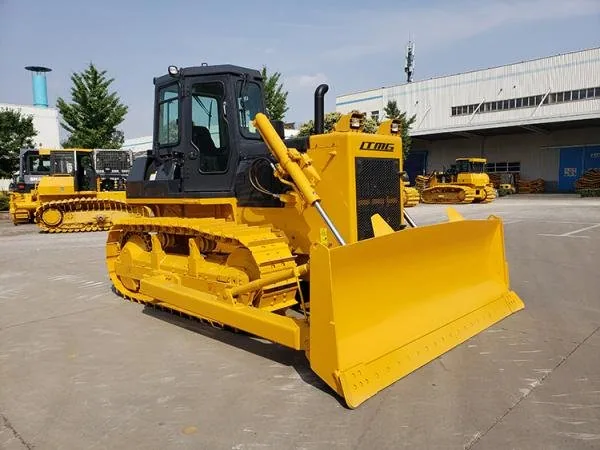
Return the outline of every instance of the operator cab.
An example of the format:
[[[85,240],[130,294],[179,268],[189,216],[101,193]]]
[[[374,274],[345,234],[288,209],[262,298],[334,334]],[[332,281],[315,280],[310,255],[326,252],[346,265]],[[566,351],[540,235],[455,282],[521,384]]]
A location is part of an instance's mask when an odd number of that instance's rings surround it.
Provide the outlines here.
[[[74,187],[75,191],[93,191],[97,190],[96,181],[96,174],[93,163],[93,152],[90,150],[72,149],[74,150],[68,150],[52,151],[50,155],[50,175],[55,176],[70,176],[74,177]]]
[[[38,149],[21,149],[19,162],[20,162],[19,172],[13,183],[14,190],[21,193],[30,192],[40,180],[42,176],[50,174],[50,156],[42,150],[42,152]]]
[[[456,161],[456,173],[484,173],[485,169],[486,159],[482,158],[457,158]]]
[[[231,65],[204,66],[181,68],[170,66],[168,74],[154,79],[155,89],[155,101],[153,147],[146,156],[135,160],[127,182],[127,196],[131,198],[152,197],[236,197],[240,201],[261,204],[279,202],[251,188],[248,176],[250,166],[264,187],[277,189],[274,185],[278,183],[274,178],[268,162],[272,158],[258,131],[252,122],[258,112],[265,112],[262,75],[257,70]],[[282,138],[283,138],[283,122],[272,122]]]

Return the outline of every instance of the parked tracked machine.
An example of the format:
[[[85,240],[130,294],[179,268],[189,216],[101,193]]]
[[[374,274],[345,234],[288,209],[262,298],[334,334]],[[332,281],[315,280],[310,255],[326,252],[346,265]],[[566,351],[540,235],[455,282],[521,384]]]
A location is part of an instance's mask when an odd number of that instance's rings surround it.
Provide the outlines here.
[[[228,65],[181,68],[170,66],[168,74],[155,79],[154,149],[135,160],[127,182],[127,205],[150,208],[152,217],[123,217],[109,229],[106,248],[107,270],[115,289],[127,299],[194,317],[228,328],[240,330],[304,352],[313,371],[353,408],[406,375],[524,306],[517,294],[510,290],[501,219],[494,217],[484,220],[466,220],[450,209],[450,222],[418,227],[401,205],[402,144],[395,121],[384,121],[375,134],[363,133],[364,115],[344,114],[330,133],[323,133],[323,98],[329,87],[320,84],[315,93],[315,135],[284,141],[282,122],[270,122],[264,113],[263,82],[259,71]]]
[[[403,206],[406,208],[415,206],[419,203],[420,199],[420,194],[416,187],[411,187],[409,181],[403,181]]]
[[[43,232],[82,232],[107,230],[117,218],[131,215],[138,216],[148,215],[147,208],[129,205],[125,202],[125,184],[132,162],[132,155],[130,151],[114,149],[52,149],[47,151],[49,155],[50,166],[48,175],[42,177],[36,187],[38,205],[35,211],[35,222]]]
[[[19,160],[19,171],[10,187],[9,204],[9,212],[11,219],[15,225],[27,223],[33,223],[35,218],[35,211],[39,205],[37,194],[36,187],[42,177],[50,173],[50,156],[49,151],[43,149],[31,148],[20,149]]]
[[[431,174],[426,182],[425,188],[421,190],[421,199],[423,203],[459,204],[464,203],[491,203],[496,197],[496,192],[493,185],[490,181],[489,177],[485,172],[486,158],[457,158],[455,164],[449,170],[442,172],[435,172]]]

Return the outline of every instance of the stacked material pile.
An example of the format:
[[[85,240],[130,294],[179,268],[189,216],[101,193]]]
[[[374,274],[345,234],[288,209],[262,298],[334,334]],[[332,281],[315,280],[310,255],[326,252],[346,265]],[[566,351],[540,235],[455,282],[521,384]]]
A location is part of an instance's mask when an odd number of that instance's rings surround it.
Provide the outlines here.
[[[501,174],[499,173],[488,173],[488,174],[490,181],[494,186],[494,188],[498,189],[500,185],[501,183],[502,185]]]
[[[583,197],[600,197],[600,169],[597,168],[586,171],[575,183],[576,191]]]
[[[528,181],[524,180],[518,180],[518,193],[543,193],[545,185],[543,179],[539,178],[537,179]]]

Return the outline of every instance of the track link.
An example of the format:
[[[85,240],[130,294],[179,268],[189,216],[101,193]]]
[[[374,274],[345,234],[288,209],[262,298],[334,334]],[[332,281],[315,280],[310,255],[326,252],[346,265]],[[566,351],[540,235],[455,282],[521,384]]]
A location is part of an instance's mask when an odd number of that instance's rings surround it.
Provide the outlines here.
[[[280,271],[296,267],[295,257],[291,253],[285,237],[270,227],[252,226],[214,218],[181,218],[159,217],[157,218],[128,218],[120,221],[111,228],[108,235],[106,250],[106,259],[109,275],[115,289],[123,298],[162,310],[207,322],[220,328],[227,326],[199,314],[190,312],[169,304],[169,299],[155,299],[139,291],[139,280],[124,280],[118,272],[118,262],[122,251],[127,242],[133,239],[144,243],[146,252],[152,252],[152,235],[160,236],[161,243],[174,242],[177,236],[201,242],[203,258],[216,254],[227,256],[236,251],[247,251],[250,256],[247,260],[254,268],[248,268],[249,273],[255,272],[251,278],[256,279],[275,274]],[[296,304],[295,295],[298,285],[298,279],[294,278],[267,286],[261,290],[249,294],[253,303],[260,304],[268,311],[283,310]],[[149,277],[167,275],[163,269],[149,269]],[[221,287],[233,287],[227,280],[222,280]],[[192,275],[177,273],[189,281]],[[205,273],[198,273],[197,278],[205,277]],[[263,305],[276,304],[271,307]],[[165,253],[169,254],[168,246]],[[131,288],[136,286],[138,290]]]
[[[128,204],[124,201],[109,199],[87,198],[77,198],[58,200],[47,202],[38,207],[35,212],[35,221],[42,232],[53,233],[105,231],[110,229],[116,220],[127,215],[147,216],[151,214],[148,208]]]
[[[496,190],[494,188],[489,186],[485,186],[485,189],[486,195],[485,199],[480,202],[483,203],[490,203],[496,199],[497,198],[496,194]]]
[[[419,192],[416,188],[412,187],[405,186],[404,189],[404,207],[412,207],[416,206],[419,202],[420,200],[420,196]]]
[[[424,189],[421,193],[421,198],[423,203],[436,204],[471,204],[475,199],[475,191],[471,188],[467,186],[463,186],[448,184],[444,185],[440,185]]]

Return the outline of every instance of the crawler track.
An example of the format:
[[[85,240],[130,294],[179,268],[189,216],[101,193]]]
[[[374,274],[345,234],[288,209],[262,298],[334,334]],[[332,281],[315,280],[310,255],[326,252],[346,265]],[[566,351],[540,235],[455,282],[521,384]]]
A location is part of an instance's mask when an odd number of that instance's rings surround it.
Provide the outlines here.
[[[106,231],[118,220],[131,215],[144,216],[150,216],[150,210],[144,207],[131,205],[119,200],[88,198],[75,198],[47,202],[38,207],[35,212],[35,221],[42,232],[54,233],[77,232]]]
[[[197,289],[198,296],[211,295],[216,299],[228,303],[223,294],[226,290],[296,266],[295,260],[284,237],[269,227],[250,226],[220,219],[208,218],[182,218],[159,217],[155,218],[130,218],[122,220],[109,231],[106,249],[106,259],[109,275],[115,288],[125,299],[201,320],[220,327],[224,325],[203,314],[173,305],[169,298],[154,298],[144,293],[142,280],[167,278],[166,283],[179,283],[183,286]],[[278,311],[282,312],[298,303],[295,298],[299,279],[291,278],[245,294],[243,302],[247,305],[273,312]]]

